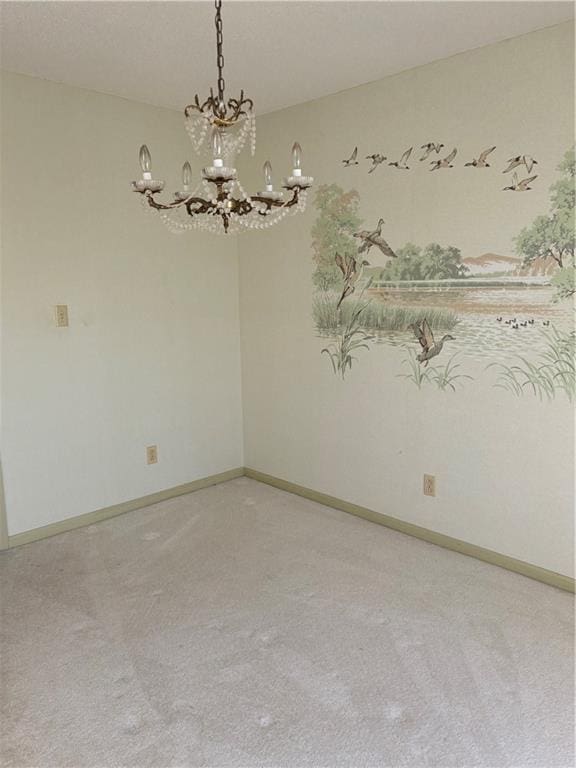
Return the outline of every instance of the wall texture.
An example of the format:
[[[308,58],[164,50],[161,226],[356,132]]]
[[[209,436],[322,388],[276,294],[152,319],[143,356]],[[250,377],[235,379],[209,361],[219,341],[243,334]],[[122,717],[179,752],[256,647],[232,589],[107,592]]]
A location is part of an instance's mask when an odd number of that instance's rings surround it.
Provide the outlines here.
[[[33,78],[4,73],[2,77],[2,365],[2,457],[9,531],[11,535],[243,465],[236,241],[200,235],[179,237],[167,232],[160,221],[144,213],[128,182],[139,176],[138,146],[145,141],[150,147],[156,173],[167,179],[167,189],[177,188],[182,162],[188,158],[197,170],[180,114]],[[70,328],[55,328],[55,304],[69,304]],[[146,466],[144,446],[158,444],[159,464]]]
[[[553,261],[537,259],[527,272],[516,252],[515,237],[550,209],[551,189],[562,175],[557,169],[574,141],[573,35],[569,23],[475,51],[259,119],[258,158],[271,160],[277,177],[288,168],[291,142],[297,137],[304,148],[304,171],[316,176],[315,201],[304,216],[264,232],[239,237],[243,390],[245,425],[245,463],[249,467],[566,575],[572,574],[574,463],[573,405],[556,377],[553,391],[540,400],[529,383],[518,394],[506,388],[506,377],[521,355],[536,365],[548,348],[543,332],[555,328],[569,342],[574,313],[570,302],[555,302],[553,287],[543,285],[555,276]],[[431,283],[394,289],[381,280],[401,259],[410,266],[408,242],[421,250],[438,242],[472,281],[466,286]],[[374,281],[361,298],[389,316],[400,306],[409,310],[402,325],[373,329],[360,319],[368,348],[358,348],[343,380],[332,368],[347,325],[338,312],[353,310],[369,275]],[[338,249],[357,257],[354,230],[374,230],[380,216],[385,220],[382,234],[396,254],[392,259],[375,246],[364,254],[370,263],[352,294],[335,310],[345,282],[333,260]],[[409,324],[411,312],[418,325],[435,310],[441,316],[434,328],[437,340],[448,331],[452,337],[428,367],[417,361],[420,346]],[[422,494],[422,473],[437,475],[437,497]],[[464,165],[495,144],[488,169]],[[430,161],[446,157],[455,147],[458,151],[452,167],[433,171]],[[441,141],[445,149],[421,162],[421,145]],[[530,159],[505,174],[509,159],[521,154],[538,159],[529,173]],[[530,190],[511,190],[514,169],[519,181],[537,174]],[[407,171],[388,166],[412,146]],[[372,173],[366,156],[377,152],[388,156]],[[342,165],[357,145],[359,166]],[[319,302],[336,322],[320,320]],[[483,289],[478,278],[491,275],[492,284]],[[445,364],[460,365],[442,379]],[[435,253],[424,253],[430,264]]]

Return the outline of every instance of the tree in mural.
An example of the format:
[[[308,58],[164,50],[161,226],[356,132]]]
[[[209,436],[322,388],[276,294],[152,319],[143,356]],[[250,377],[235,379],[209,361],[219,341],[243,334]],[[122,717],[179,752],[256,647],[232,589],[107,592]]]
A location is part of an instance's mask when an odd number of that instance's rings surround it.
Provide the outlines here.
[[[539,259],[552,258],[556,263],[559,269],[552,279],[552,283],[556,286],[558,298],[566,298],[576,293],[575,280],[575,227],[574,218],[576,195],[575,185],[576,167],[574,148],[566,152],[563,159],[557,168],[562,177],[550,187],[550,209],[549,214],[536,217],[532,224],[521,231],[515,241],[517,252],[524,258],[524,265],[530,265]]]
[[[389,262],[380,274],[380,279],[393,281],[410,280],[421,280],[450,279],[466,277],[468,269],[462,262],[461,253],[459,249],[453,246],[444,247],[436,243],[432,243],[422,248],[410,243],[397,250],[397,258]]]
[[[312,229],[313,246],[313,256],[316,266],[313,276],[314,286],[321,291],[328,291],[340,287],[342,283],[342,275],[336,264],[335,259],[337,252],[343,257],[349,256],[356,259],[357,251],[357,242],[352,235],[361,228],[362,220],[358,215],[359,195],[355,190],[346,192],[337,184],[321,185],[316,193],[315,204],[319,214]]]

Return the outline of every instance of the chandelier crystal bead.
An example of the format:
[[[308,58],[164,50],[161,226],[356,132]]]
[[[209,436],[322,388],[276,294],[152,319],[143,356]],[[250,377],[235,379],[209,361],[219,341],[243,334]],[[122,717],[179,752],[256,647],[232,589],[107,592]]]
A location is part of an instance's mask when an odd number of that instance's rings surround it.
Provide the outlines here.
[[[146,145],[141,146],[139,154],[142,178],[132,183],[132,189],[142,195],[142,203],[146,210],[158,212],[161,220],[172,232],[200,229],[218,234],[240,231],[244,229],[264,229],[282,220],[285,216],[303,212],[306,206],[307,191],[314,181],[312,177],[302,175],[302,150],[297,142],[292,147],[292,175],[283,179],[283,187],[290,193],[287,197],[280,191],[273,190],[272,168],[268,160],[264,165],[264,190],[253,196],[247,194],[237,177],[236,169],[225,165],[225,158],[231,159],[249,140],[252,156],[255,152],[256,126],[253,102],[241,91],[239,97],[226,100],[225,93],[221,0],[215,0],[216,14],[215,18],[218,74],[216,96],[212,88],[208,98],[201,102],[198,96],[185,109],[185,127],[195,152],[211,151],[213,164],[203,168],[199,185],[190,193],[193,175],[191,165],[187,160],[182,167],[182,189],[174,193],[174,201],[163,203],[154,196],[164,189],[164,182],[152,178],[150,151]]]

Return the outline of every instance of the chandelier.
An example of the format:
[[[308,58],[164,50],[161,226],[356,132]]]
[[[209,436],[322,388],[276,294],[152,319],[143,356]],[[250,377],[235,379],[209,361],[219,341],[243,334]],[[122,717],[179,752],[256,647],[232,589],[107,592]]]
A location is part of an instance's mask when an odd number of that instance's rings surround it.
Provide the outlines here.
[[[299,143],[294,143],[292,150],[292,174],[282,180],[284,192],[274,189],[271,164],[268,160],[263,165],[264,189],[253,195],[248,194],[241,185],[232,159],[249,140],[252,156],[255,151],[255,117],[253,101],[245,96],[242,89],[239,97],[226,100],[225,93],[221,0],[215,0],[216,15],[215,19],[218,79],[216,95],[210,88],[210,95],[202,103],[197,95],[184,111],[186,129],[195,152],[199,154],[209,148],[212,154],[212,164],[203,168],[199,184],[192,189],[193,175],[190,163],[186,161],[182,168],[182,188],[174,193],[173,202],[162,202],[156,197],[164,188],[164,182],[153,178],[151,170],[151,156],[146,144],[140,147],[139,157],[143,178],[131,183],[133,190],[141,194],[144,209],[156,211],[170,230],[180,232],[191,229],[201,229],[218,234],[236,232],[245,229],[262,229],[277,223],[287,215],[303,212],[306,206],[307,192],[314,180],[302,174],[302,152]]]

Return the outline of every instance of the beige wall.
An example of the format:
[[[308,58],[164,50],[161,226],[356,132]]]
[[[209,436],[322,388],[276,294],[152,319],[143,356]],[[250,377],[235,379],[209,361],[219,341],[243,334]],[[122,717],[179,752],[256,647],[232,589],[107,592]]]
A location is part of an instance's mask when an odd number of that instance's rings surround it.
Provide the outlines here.
[[[548,404],[526,394],[522,399],[495,387],[494,371],[485,369],[491,359],[465,359],[465,372],[475,378],[453,394],[428,387],[419,390],[401,377],[404,350],[385,343],[361,351],[345,382],[334,376],[327,356],[320,353],[330,340],[318,338],[312,317],[313,300],[311,229],[317,213],[311,205],[305,215],[265,232],[250,233],[239,238],[243,389],[245,424],[245,463],[249,467],[564,574],[573,573],[573,406],[560,396]],[[372,228],[381,215],[386,221],[384,236],[394,248],[407,242],[455,244],[472,257],[491,250],[506,255],[513,251],[512,236],[548,208],[549,187],[557,178],[555,167],[573,141],[573,34],[569,23],[458,56],[323,99],[259,118],[258,161],[271,160],[278,179],[288,168],[291,142],[297,137],[304,149],[304,171],[316,176],[316,186],[333,183],[360,192],[360,215]],[[459,148],[458,170],[428,173],[414,156],[409,175],[384,166],[370,176],[363,156],[380,150],[396,160],[405,148],[439,140]],[[517,153],[530,153],[539,159],[537,186],[525,195],[501,191],[508,177],[501,174],[503,160]],[[463,164],[492,144],[498,145],[494,170],[463,169]],[[422,496],[422,473],[436,474],[439,494],[433,499]],[[345,169],[340,163],[358,144],[361,167]],[[463,350],[457,329],[451,350]],[[385,263],[373,250],[370,263]],[[407,332],[406,344],[414,346],[416,340]]]
[[[145,215],[128,182],[139,175],[138,146],[147,141],[156,172],[165,176],[168,190],[177,187],[181,163],[187,158],[199,169],[178,113],[32,78],[4,73],[2,77],[2,365],[2,454],[9,533],[14,534],[242,465],[239,330],[236,241],[200,235],[174,237],[153,215]],[[69,304],[70,328],[55,328],[53,304]],[[146,466],[145,445],[158,444],[159,464]]]

